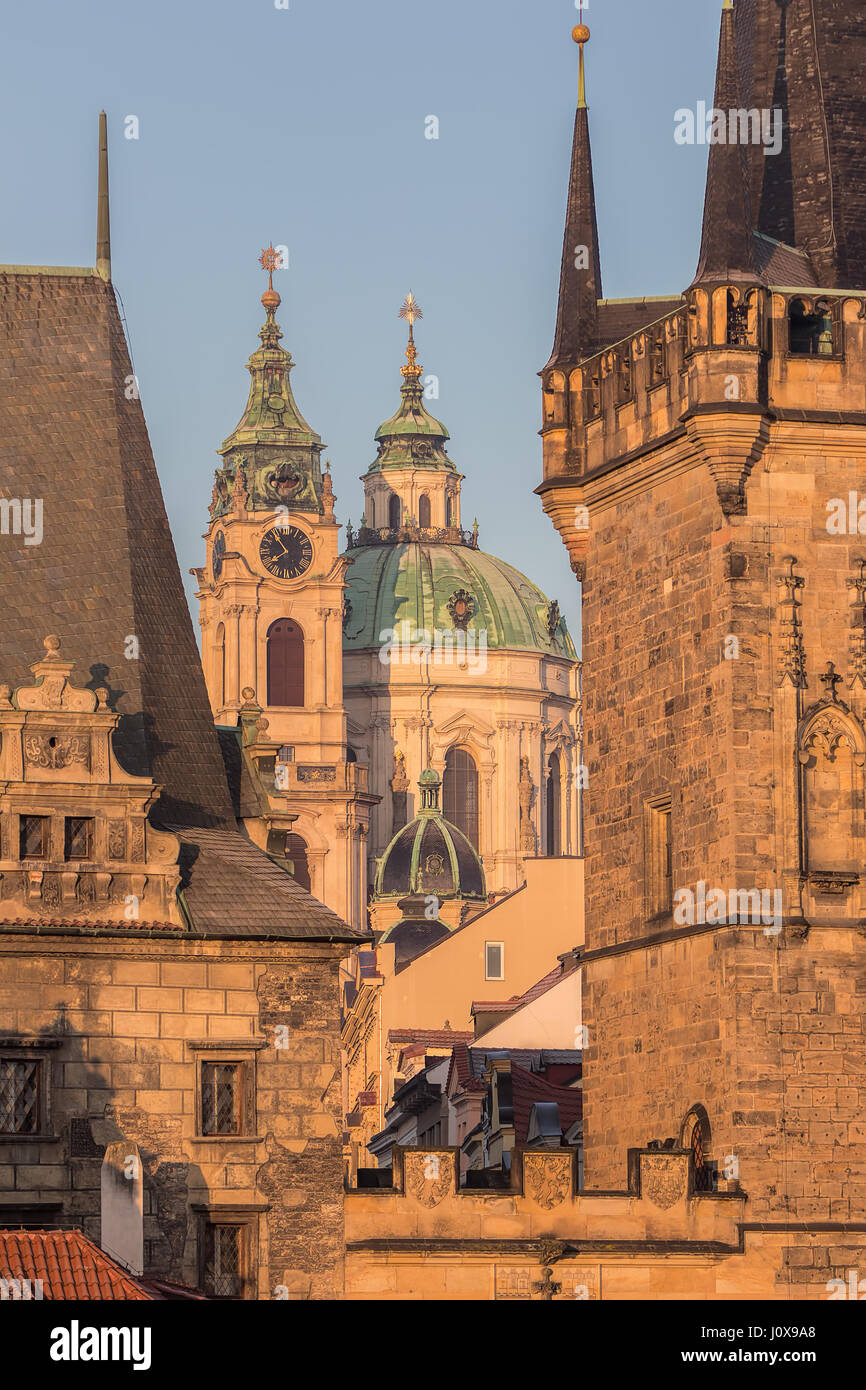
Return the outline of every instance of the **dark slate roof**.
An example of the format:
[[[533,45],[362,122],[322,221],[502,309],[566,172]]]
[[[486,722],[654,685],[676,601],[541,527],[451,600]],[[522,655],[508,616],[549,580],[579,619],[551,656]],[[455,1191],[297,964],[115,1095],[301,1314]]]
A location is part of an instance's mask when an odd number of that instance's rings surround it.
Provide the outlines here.
[[[133,374],[112,288],[94,272],[0,273],[0,496],[43,498],[44,536],[41,546],[24,547],[23,538],[3,537],[0,570],[0,679],[15,686],[32,681],[29,665],[40,656],[43,636],[52,631],[60,637],[64,659],[75,661],[74,684],[110,687],[112,707],[123,716],[116,740],[117,754],[127,771],[152,777],[165,788],[157,815],[176,824],[233,824],[233,814],[190,619],[140,401],[126,398]],[[140,658],[126,660],[125,647],[129,636],[138,637]]]
[[[239,727],[217,726],[217,732],[235,817],[239,819],[255,818],[261,814],[262,806],[248,759],[242,753],[242,731]]]
[[[752,207],[757,229],[784,244],[795,245],[811,255],[819,287],[866,289],[866,149],[862,135],[866,124],[866,7],[861,0],[797,0],[783,7],[777,0],[738,0],[734,10],[741,63],[743,107],[782,108],[786,130],[780,154],[767,158],[760,146],[750,147]],[[799,281],[776,279],[775,284],[796,285]]]
[[[769,286],[805,288],[819,286],[810,257],[806,252],[779,242],[755,232],[756,263],[762,280]]]
[[[14,686],[32,682],[29,665],[40,656],[43,636],[56,632],[65,658],[74,661],[73,684],[109,687],[111,705],[122,717],[115,744],[120,763],[131,773],[150,776],[165,789],[151,817],[181,835],[184,899],[194,932],[201,934],[352,940],[364,937],[311,897],[239,833],[140,401],[128,398],[134,378],[112,287],[92,270],[0,268],[0,496],[43,499],[43,544],[25,547],[23,537],[3,536],[0,554],[0,680]],[[139,639],[139,659],[125,659],[128,637]]]
[[[190,913],[194,933],[214,937],[287,937],[311,940],[367,940],[368,933],[349,927],[333,912],[300,887],[291,875],[238,831],[174,827],[182,840],[181,864],[183,901]]]
[[[599,351],[625,339],[683,307],[684,300],[681,295],[662,298],[603,300],[598,304],[598,337],[595,350]]]

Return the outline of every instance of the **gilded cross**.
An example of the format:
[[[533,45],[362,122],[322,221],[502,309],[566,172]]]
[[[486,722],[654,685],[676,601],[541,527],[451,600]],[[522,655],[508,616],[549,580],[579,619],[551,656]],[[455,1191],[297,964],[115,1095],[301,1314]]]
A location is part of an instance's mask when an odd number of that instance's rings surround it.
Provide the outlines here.
[[[268,272],[269,276],[269,290],[273,291],[273,284],[272,279],[273,271],[281,267],[281,253],[277,251],[272,243],[260,253],[259,262],[262,268]]]

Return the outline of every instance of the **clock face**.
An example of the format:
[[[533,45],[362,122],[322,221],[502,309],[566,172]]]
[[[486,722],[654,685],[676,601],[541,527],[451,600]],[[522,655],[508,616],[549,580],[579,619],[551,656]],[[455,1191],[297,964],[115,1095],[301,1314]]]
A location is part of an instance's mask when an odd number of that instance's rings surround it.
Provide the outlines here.
[[[262,562],[269,573],[281,579],[295,579],[304,574],[312,562],[313,554],[311,542],[305,533],[295,526],[283,527],[274,527],[268,530],[262,538],[259,549]]]
[[[223,561],[226,550],[226,545],[224,533],[220,530],[214,538],[212,553],[212,569],[214,580],[219,580],[223,567]]]

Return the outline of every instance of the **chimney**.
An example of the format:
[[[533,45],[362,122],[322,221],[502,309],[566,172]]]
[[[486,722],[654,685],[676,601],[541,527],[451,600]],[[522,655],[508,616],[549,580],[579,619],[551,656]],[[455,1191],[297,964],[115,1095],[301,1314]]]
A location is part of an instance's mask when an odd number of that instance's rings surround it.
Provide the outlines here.
[[[143,1177],[140,1153],[137,1145],[126,1140],[110,1143],[106,1148],[101,1173],[101,1246],[105,1253],[135,1275],[143,1274]]]

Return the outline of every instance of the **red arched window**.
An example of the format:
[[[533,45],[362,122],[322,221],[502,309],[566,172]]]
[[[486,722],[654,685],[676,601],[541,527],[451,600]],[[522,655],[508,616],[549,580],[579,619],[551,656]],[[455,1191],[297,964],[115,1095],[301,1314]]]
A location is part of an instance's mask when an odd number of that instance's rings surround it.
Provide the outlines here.
[[[390,529],[399,529],[401,524],[402,516],[401,504],[399,496],[395,494],[390,495],[388,507],[388,524]]]
[[[427,494],[422,494],[419,500],[419,526],[422,528],[430,528],[431,524],[431,508],[430,499]]]
[[[267,634],[267,700],[269,706],[281,706],[302,707],[305,702],[304,671],[304,635],[298,624],[288,619],[280,619],[272,624]]]
[[[443,779],[443,813],[445,818],[464,833],[477,851],[479,847],[478,775],[474,758],[465,750],[457,748],[448,750]]]

